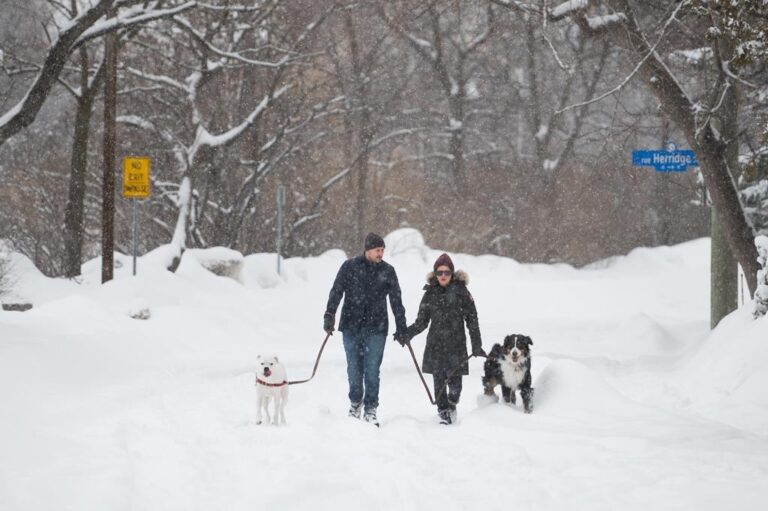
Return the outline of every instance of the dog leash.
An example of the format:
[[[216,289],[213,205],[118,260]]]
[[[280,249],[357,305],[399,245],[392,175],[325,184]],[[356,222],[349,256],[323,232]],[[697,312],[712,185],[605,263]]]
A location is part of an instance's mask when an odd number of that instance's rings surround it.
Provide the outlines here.
[[[316,359],[311,376],[308,378],[303,380],[289,381],[286,383],[289,385],[300,384],[305,383],[311,380],[315,376],[319,363],[322,354],[325,346],[332,333],[328,332],[321,346]]]
[[[410,342],[408,340],[406,343],[418,374],[428,395],[431,404],[436,405],[438,400],[442,396],[446,389],[448,384],[448,380],[453,377],[458,370],[461,369],[466,362],[473,357],[477,356],[482,357],[482,355],[478,355],[470,354],[459,364],[447,372],[445,382],[435,398],[432,397],[432,394],[421,370]]]

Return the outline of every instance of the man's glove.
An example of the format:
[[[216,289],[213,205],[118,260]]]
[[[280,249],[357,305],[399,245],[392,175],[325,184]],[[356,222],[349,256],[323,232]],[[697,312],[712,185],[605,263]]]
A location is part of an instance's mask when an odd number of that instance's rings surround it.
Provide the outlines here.
[[[398,332],[396,332],[393,337],[394,337],[394,340],[398,342],[401,346],[405,347],[407,343],[408,343],[410,339],[406,333]]]
[[[478,347],[478,348],[472,350],[472,355],[476,357],[487,357],[487,355],[485,351],[484,351],[482,347]]]
[[[335,319],[334,315],[330,312],[326,312],[324,315],[324,321],[323,328],[326,333],[332,335],[334,328]]]

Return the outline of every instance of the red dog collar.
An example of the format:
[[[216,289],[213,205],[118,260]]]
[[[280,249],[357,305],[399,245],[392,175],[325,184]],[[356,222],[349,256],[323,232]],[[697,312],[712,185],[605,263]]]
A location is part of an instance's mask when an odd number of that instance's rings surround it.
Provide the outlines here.
[[[289,382],[285,381],[284,381],[280,383],[270,383],[263,381],[258,378],[256,378],[256,382],[259,384],[270,387],[280,387],[285,385]]]

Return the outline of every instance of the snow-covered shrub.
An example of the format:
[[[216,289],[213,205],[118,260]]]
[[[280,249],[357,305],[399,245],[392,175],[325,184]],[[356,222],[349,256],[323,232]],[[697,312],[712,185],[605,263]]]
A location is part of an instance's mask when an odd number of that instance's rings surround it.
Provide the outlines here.
[[[741,190],[741,196],[744,207],[745,214],[749,220],[757,234],[763,234],[768,235],[768,179],[762,179]]]
[[[11,275],[11,265],[8,251],[5,249],[2,242],[0,242],[0,297],[2,297],[10,292],[12,286]]]
[[[755,242],[758,252],[758,258],[761,268],[758,272],[758,277],[757,288],[755,294],[754,316],[757,318],[765,315],[768,310],[768,236],[760,235],[755,238]]]
[[[8,281],[9,275],[8,264],[7,260],[0,255],[0,298],[8,292],[9,285]]]

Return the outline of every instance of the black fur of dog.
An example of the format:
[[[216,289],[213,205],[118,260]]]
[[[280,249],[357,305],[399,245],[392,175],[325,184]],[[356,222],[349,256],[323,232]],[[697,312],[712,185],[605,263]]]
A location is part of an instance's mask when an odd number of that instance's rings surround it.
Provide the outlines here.
[[[520,390],[525,413],[531,413],[533,409],[533,389],[531,385],[531,358],[530,347],[533,343],[530,337],[523,335],[513,334],[505,337],[503,345],[495,344],[491,350],[484,364],[484,375],[482,379],[484,394],[488,396],[495,396],[495,386],[501,385],[503,398],[506,403],[512,404],[516,403],[515,391]]]

